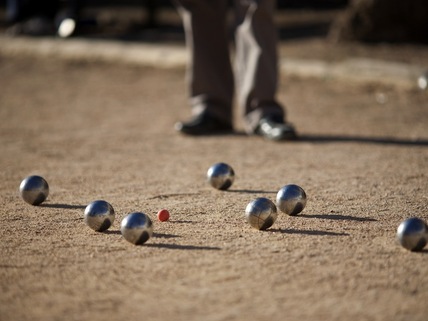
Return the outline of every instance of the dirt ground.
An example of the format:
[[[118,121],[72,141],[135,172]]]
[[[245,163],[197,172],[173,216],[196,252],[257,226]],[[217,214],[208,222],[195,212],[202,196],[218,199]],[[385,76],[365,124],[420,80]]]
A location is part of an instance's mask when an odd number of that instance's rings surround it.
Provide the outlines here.
[[[172,129],[175,121],[189,117],[183,69],[160,69],[130,65],[56,60],[18,55],[13,57],[0,56],[0,168],[0,320],[116,320],[135,319],[188,321],[197,320],[415,320],[425,321],[428,314],[428,249],[414,253],[401,248],[395,241],[396,228],[403,219],[416,216],[428,221],[428,92],[361,84],[282,77],[279,98],[287,107],[288,117],[297,128],[301,138],[296,142],[276,143],[242,134],[242,126],[236,114],[237,134],[196,138],[181,136]],[[308,204],[300,216],[292,217],[282,214],[268,231],[256,231],[244,221],[245,206],[256,197],[267,197],[274,200],[278,189],[289,182],[303,186],[308,196]],[[135,246],[124,240],[119,229],[121,220],[127,213],[141,211],[153,218],[155,235],[143,246]],[[115,207],[116,221],[106,233],[96,233],[84,224],[83,215],[85,206],[96,199],[105,199]],[[41,206],[27,205],[17,191],[22,178],[32,174],[42,175],[50,184],[50,196]],[[205,180],[206,171],[214,162],[228,162],[236,172],[235,182],[228,192],[215,190]],[[170,209],[171,221],[157,222],[156,212],[162,208]]]

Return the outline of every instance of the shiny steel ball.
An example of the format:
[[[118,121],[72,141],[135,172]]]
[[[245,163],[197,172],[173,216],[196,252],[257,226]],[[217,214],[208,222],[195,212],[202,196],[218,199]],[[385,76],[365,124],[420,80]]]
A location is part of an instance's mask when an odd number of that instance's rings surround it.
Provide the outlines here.
[[[153,224],[149,216],[144,213],[138,212],[133,213],[129,214],[122,220],[121,225],[121,232],[124,238],[131,243],[137,245],[141,245],[148,241],[153,234]]]
[[[24,201],[32,205],[38,205],[45,201],[48,196],[49,192],[49,186],[46,180],[42,176],[32,175],[34,176],[29,176],[24,179],[21,183],[19,188],[20,194]]]
[[[276,204],[279,209],[283,212],[291,216],[294,216],[300,213],[304,209],[306,205],[307,197],[305,191],[298,185],[291,184],[282,187],[278,192],[276,198]]]
[[[254,228],[260,230],[265,230],[273,225],[277,218],[277,209],[274,203],[269,199],[261,197],[262,198],[257,198],[250,202],[247,206],[245,212],[245,216],[248,223]]]
[[[407,219],[400,223],[397,230],[396,238],[399,244],[408,250],[413,251],[419,251],[423,249],[426,245],[428,241],[428,227],[426,223],[422,219],[414,217]]]
[[[211,186],[219,190],[227,190],[233,183],[235,175],[234,171],[231,166],[225,163],[216,163],[209,168],[207,172],[207,179]]]
[[[86,224],[92,229],[99,232],[102,232],[106,230],[113,224],[115,217],[115,212],[111,204],[103,200],[96,200],[88,205],[85,209],[84,214],[84,219]]]

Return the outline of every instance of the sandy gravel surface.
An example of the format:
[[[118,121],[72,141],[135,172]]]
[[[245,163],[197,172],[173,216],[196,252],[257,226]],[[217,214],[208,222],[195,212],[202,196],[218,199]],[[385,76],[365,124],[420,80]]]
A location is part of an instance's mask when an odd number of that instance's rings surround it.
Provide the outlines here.
[[[321,81],[283,77],[279,99],[287,105],[289,118],[296,126],[301,136],[299,142],[275,143],[242,134],[241,124],[236,116],[237,134],[199,138],[182,137],[173,131],[174,122],[189,116],[185,94],[184,71],[180,69],[160,70],[129,65],[74,62],[14,56],[0,58],[0,167],[0,320],[214,320],[426,320],[428,313],[428,250],[412,253],[398,246],[394,239],[397,226],[404,219],[415,215],[428,221],[428,92],[331,81]],[[252,229],[244,220],[245,206],[256,197],[274,198],[279,188],[288,183],[298,184],[307,191],[308,203],[302,214],[294,218],[281,214],[272,228],[263,232]],[[121,218],[133,211],[143,211],[154,219],[155,234],[144,246],[135,246],[125,241],[119,231]],[[100,233],[90,230],[82,220],[85,205],[96,199],[108,200],[116,210],[116,220],[108,232]],[[46,202],[36,208],[24,203],[18,193],[19,182],[29,174],[40,174],[50,183],[50,194]],[[204,179],[209,166],[218,161],[228,162],[236,172],[235,184],[227,191],[213,190]],[[157,222],[155,214],[161,208],[170,209],[170,222]]]

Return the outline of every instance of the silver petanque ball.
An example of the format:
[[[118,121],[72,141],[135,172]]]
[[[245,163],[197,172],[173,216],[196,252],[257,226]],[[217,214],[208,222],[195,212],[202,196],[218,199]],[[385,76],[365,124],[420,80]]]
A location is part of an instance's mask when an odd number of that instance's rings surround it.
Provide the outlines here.
[[[113,224],[115,217],[115,212],[111,204],[103,200],[96,200],[91,203],[85,208],[84,215],[84,220],[87,225],[92,229],[96,231],[101,232],[106,231]]]
[[[422,219],[414,217],[405,220],[398,225],[397,231],[396,238],[399,244],[408,250],[413,251],[419,251],[423,249],[426,245],[428,241],[428,228],[426,223]]]
[[[207,172],[207,179],[211,186],[219,190],[227,190],[233,183],[235,175],[234,171],[231,166],[225,163],[216,163],[209,168]]]
[[[149,216],[144,213],[140,212],[134,212],[129,214],[122,220],[121,225],[121,232],[124,238],[131,243],[137,245],[141,245],[145,243],[153,234],[153,224]]]
[[[276,198],[276,204],[279,209],[283,212],[291,216],[294,216],[298,214],[306,207],[307,197],[305,192],[299,185],[290,184],[282,187],[278,192]]]
[[[277,209],[274,203],[269,199],[261,197],[262,198],[257,198],[250,202],[247,206],[245,212],[245,216],[248,223],[254,228],[260,230],[265,230],[273,225],[277,218]]]
[[[32,205],[38,205],[45,201],[48,196],[49,192],[49,186],[46,180],[42,176],[32,175],[34,176],[29,176],[24,179],[21,183],[19,188],[20,194],[24,201]]]

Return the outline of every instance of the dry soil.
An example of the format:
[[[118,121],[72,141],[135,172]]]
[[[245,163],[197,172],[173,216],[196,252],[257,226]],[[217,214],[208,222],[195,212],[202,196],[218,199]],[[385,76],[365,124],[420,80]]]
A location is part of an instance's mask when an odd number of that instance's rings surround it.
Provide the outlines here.
[[[425,321],[428,314],[428,249],[415,253],[402,249],[395,241],[396,228],[403,219],[416,216],[428,221],[428,92],[359,84],[282,77],[279,98],[287,107],[289,119],[297,128],[301,138],[295,142],[275,143],[242,133],[242,124],[236,114],[237,133],[230,135],[195,138],[178,135],[172,128],[175,121],[189,117],[183,69],[169,70],[127,65],[18,56],[0,56],[0,239],[0,320],[120,320],[133,319],[189,321],[196,320],[400,320]],[[279,188],[290,183],[301,185],[308,194],[307,208],[296,218],[281,214],[272,228],[262,232],[251,228],[244,220],[245,206],[256,197],[274,198]],[[144,246],[133,246],[122,237],[119,230],[121,219],[132,211],[145,211],[154,221],[154,235]],[[84,224],[84,206],[96,199],[106,199],[116,209],[116,221],[106,233],[95,233]],[[40,206],[27,205],[18,194],[20,181],[29,174],[39,174],[51,184],[48,200]],[[235,182],[228,191],[218,191],[208,185],[204,177],[208,167],[219,161],[229,163],[236,172]],[[160,208],[168,208],[172,216],[169,222],[157,222],[156,213]]]

